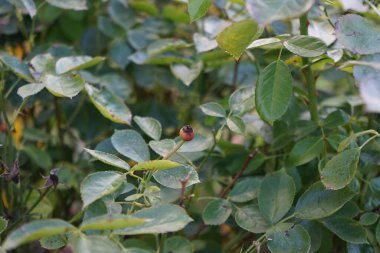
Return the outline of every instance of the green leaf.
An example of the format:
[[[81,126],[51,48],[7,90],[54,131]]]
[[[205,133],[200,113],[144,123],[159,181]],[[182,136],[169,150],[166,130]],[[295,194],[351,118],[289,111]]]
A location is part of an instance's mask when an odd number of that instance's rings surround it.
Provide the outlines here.
[[[95,58],[88,56],[70,56],[61,58],[55,63],[55,69],[56,73],[60,75],[63,74],[73,71],[81,70],[95,65],[101,62],[106,58],[102,57],[93,57]]]
[[[134,217],[148,220],[144,224],[114,231],[115,234],[125,235],[148,234],[155,234],[162,233],[175,232],[183,229],[192,219],[186,214],[185,210],[178,206],[171,204],[162,204],[156,206],[140,210],[134,213],[133,216]]]
[[[368,226],[372,225],[376,223],[380,215],[374,212],[366,212],[360,216],[360,220],[359,221],[361,225]]]
[[[306,163],[312,160],[317,157],[322,153],[324,145],[323,143],[323,139],[318,137],[308,137],[296,143],[293,147],[289,155],[289,160],[290,166],[298,166]]]
[[[261,31],[258,26],[256,22],[251,19],[247,19],[245,20],[234,23],[225,29],[218,35],[216,39],[219,46],[221,48],[225,51],[233,56],[237,61],[243,53],[247,48],[261,33]]]
[[[7,228],[8,224],[8,219],[7,221],[4,217],[0,216],[0,234]]]
[[[59,0],[46,0],[48,3],[59,8],[65,9],[69,9],[78,11],[87,10],[87,5],[86,0],[67,0],[63,1]]]
[[[238,207],[236,212],[235,213],[235,220],[238,225],[239,226],[244,229],[253,233],[263,233],[267,231],[270,227],[270,226],[259,210],[258,206],[256,205],[250,205],[242,207]]]
[[[29,70],[28,65],[24,63],[17,58],[6,53],[0,51],[0,62],[4,63],[4,65],[8,67],[11,71],[19,77],[27,81],[32,82],[33,82],[33,79]]]
[[[265,217],[266,220],[272,224],[274,224],[280,220],[289,210],[292,205],[295,194],[295,184],[293,180],[284,170],[280,170],[271,175],[264,178],[259,188],[258,198],[258,202],[261,214]]]
[[[165,241],[163,252],[164,253],[172,253],[176,252],[181,253],[192,253],[194,252],[194,248],[192,243],[186,238],[178,236],[174,236],[169,238]]]
[[[162,128],[160,122],[157,120],[153,118],[149,117],[144,117],[134,116],[133,118],[136,123],[140,128],[142,130],[149,136],[155,140],[159,140],[161,137],[162,132]]]
[[[342,217],[335,217],[337,218],[332,218],[328,219],[323,222],[324,226],[326,227],[344,241],[356,244],[367,243],[368,243],[367,240],[366,231],[360,224],[360,223],[354,220],[348,218]]]
[[[313,0],[273,0],[269,1],[255,0],[246,0],[246,6],[251,17],[255,20],[261,25],[265,25],[277,20],[289,19],[301,16],[301,15],[309,10],[312,6],[314,2]]]
[[[380,244],[380,220],[376,226],[375,233],[375,235],[376,239],[379,244]]]
[[[133,130],[115,130],[114,134],[112,135],[111,140],[112,144],[119,153],[137,162],[142,162],[150,160],[150,155],[148,146],[145,142],[141,135],[137,132]]]
[[[55,60],[53,56],[49,53],[45,53],[47,54],[39,54],[33,57],[30,62],[30,71],[35,80],[43,80],[43,77],[48,74],[52,74],[55,75]]]
[[[135,0],[131,1],[129,0],[128,2],[128,6],[134,9],[134,10],[144,12],[153,16],[155,16],[159,14],[159,10],[157,9],[156,5],[148,1]]]
[[[229,103],[229,107],[232,113],[235,114],[241,114],[249,111],[253,109],[255,105],[254,92],[254,88],[251,86],[245,86],[247,87],[242,87],[233,92],[230,96],[228,101]]]
[[[328,128],[335,128],[339,126],[344,125],[348,123],[350,119],[350,117],[348,114],[341,110],[336,110],[328,115],[326,119],[325,119],[323,123],[323,127]]]
[[[357,244],[347,243],[347,253],[375,253],[375,252],[374,248],[370,245],[364,244]]]
[[[92,150],[84,148],[84,150],[90,154],[92,156],[102,162],[110,165],[113,166],[127,170],[131,169],[130,168],[129,164],[123,160],[112,154],[96,150]]]
[[[151,170],[162,170],[171,169],[177,167],[182,166],[181,164],[168,160],[153,160],[149,161],[141,162],[136,165],[132,167],[131,171]]]
[[[202,104],[200,107],[201,111],[205,114],[210,116],[217,117],[225,118],[226,117],[226,113],[222,106],[219,104],[215,102],[208,102],[210,103]]]
[[[285,41],[284,44],[285,48],[286,48],[291,52],[300,56],[305,57],[316,57],[321,55],[325,53],[327,49],[327,47],[325,43],[320,39],[315,37],[303,35],[297,35],[299,36],[295,36],[290,39]]]
[[[97,172],[90,174],[84,178],[81,184],[80,189],[81,197],[84,204],[82,208],[85,208],[92,203],[101,198],[116,191],[123,183],[126,177],[121,173],[109,171],[100,171],[102,172]]]
[[[303,219],[318,219],[329,216],[337,211],[344,206],[345,202],[346,203],[355,196],[355,193],[347,187],[339,190],[334,190],[326,189],[321,182],[316,182],[305,191],[298,200],[295,209],[295,217]]]
[[[48,219],[46,220],[39,220],[28,223],[23,225],[9,234],[3,243],[2,247],[6,250],[11,250],[21,245],[32,241],[37,240],[45,236],[55,235],[60,234],[66,233],[70,231],[75,229],[75,227],[65,221],[57,219]]]
[[[198,62],[194,64],[192,64],[189,68],[187,65],[181,64],[175,64],[171,65],[171,70],[174,75],[175,76],[179,79],[187,86],[188,86],[199,76],[201,72],[203,67],[203,63],[202,62]]]
[[[368,112],[380,113],[380,88],[378,84],[378,81],[380,77],[380,71],[379,73],[374,75],[368,76],[362,80],[361,79],[358,83],[360,91],[360,95],[365,105],[367,113]]]
[[[243,120],[239,117],[234,115],[232,115],[227,118],[227,125],[230,130],[234,132],[239,134],[243,134],[245,131],[245,124]]]
[[[380,38],[380,29],[377,24],[372,21],[361,16],[356,14],[348,14],[339,18],[335,26],[335,31],[337,38],[338,43],[343,46],[347,49],[354,53],[363,54],[372,54],[380,52],[380,48],[378,45]]]
[[[109,51],[109,59],[111,63],[111,65],[119,68],[123,70],[128,65],[129,61],[129,57],[132,53],[132,49],[129,47],[127,41],[124,39],[119,39],[116,39],[111,43]]]
[[[268,38],[258,39],[252,42],[248,47],[248,49],[254,48],[258,48],[262,47],[263,48],[268,47],[281,48],[282,46],[281,39],[274,37],[270,38]]]
[[[282,223],[277,225],[268,231],[266,235],[268,239],[268,247],[272,253],[292,253],[296,252],[299,253],[308,253],[311,246],[311,242],[310,237],[306,230],[301,226],[288,223]]]
[[[326,164],[320,173],[322,182],[327,188],[335,190],[341,189],[350,183],[354,177],[356,172],[360,156],[360,149],[356,148],[352,148],[344,151],[336,155],[330,160]]]
[[[69,74],[60,76],[52,75],[49,74],[45,76],[44,75],[43,82],[45,86],[53,95],[61,97],[67,97],[71,98],[79,94],[79,92],[83,89],[85,82],[83,78],[78,75],[74,76]]]
[[[109,2],[107,10],[108,10],[108,13],[113,21],[118,25],[125,29],[126,31],[132,27],[136,22],[137,17],[136,16],[134,11],[130,8],[128,8],[126,2],[120,1],[114,1],[114,0]]]
[[[117,214],[105,214],[107,215],[103,215],[91,218],[84,221],[82,223],[79,228],[81,231],[90,230],[109,230],[120,229],[133,226],[145,224],[145,220],[143,219],[133,217],[129,215]]]
[[[211,201],[207,204],[202,213],[202,217],[205,224],[208,225],[220,225],[226,222],[232,211],[232,206],[229,201],[222,199],[218,198]]]
[[[303,220],[300,224],[307,232],[309,234],[311,241],[311,246],[309,252],[317,252],[320,248],[322,244],[322,233],[325,232],[321,229],[323,228],[321,224],[319,222],[310,220]]]
[[[292,94],[292,77],[289,70],[287,65],[283,61],[279,60],[272,63],[265,68],[261,74],[258,83],[256,87],[256,93],[255,97],[256,103],[256,108],[261,118],[270,123],[280,118],[284,115],[287,110],[291,100]]]
[[[87,236],[83,234],[79,235],[81,236],[76,237],[74,242],[70,245],[73,250],[73,252],[80,253],[103,253],[107,252],[112,253],[124,253],[121,248],[117,245],[118,244],[105,236]]]
[[[41,239],[40,240],[41,247],[50,250],[58,249],[66,245],[67,241],[68,241],[67,234],[58,234],[60,235],[56,235],[46,236]]]
[[[34,163],[38,165],[38,166],[47,170],[49,170],[52,168],[53,164],[52,160],[48,153],[45,151],[38,148],[34,146],[28,146],[23,149],[28,156],[32,159]]]
[[[212,2],[211,0],[189,0],[188,5],[188,11],[191,21],[192,22],[202,17],[207,13],[210,6]]]
[[[147,50],[148,55],[151,56],[155,56],[165,52],[172,51],[177,49],[189,47],[191,45],[182,40],[164,39],[159,39],[161,40],[156,40],[152,43],[148,45]]]
[[[257,198],[258,192],[259,187],[262,180],[261,178],[253,177],[247,177],[237,182],[236,184],[229,193],[229,199],[233,202],[241,203],[246,202],[247,202],[256,198]]]
[[[169,169],[171,170],[160,170],[154,173],[153,176],[156,181],[160,184],[164,186],[169,188],[180,189],[182,188],[182,182],[186,182],[186,186],[184,187],[188,187],[195,184],[200,183],[199,179],[198,174],[195,170],[195,169],[190,166],[184,166],[178,167],[178,165],[174,168]],[[169,160],[164,160],[167,161]]]
[[[150,148],[155,152],[161,156],[164,157],[167,155],[175,148],[176,144],[174,140],[168,139],[162,139],[164,140],[156,141],[150,141],[149,144]]]
[[[86,83],[85,88],[92,102],[102,115],[108,119],[117,123],[131,125],[132,115],[129,109],[120,98],[108,90],[103,88],[104,89],[98,89]]]
[[[17,94],[23,98],[24,99],[27,97],[34,95],[40,92],[44,87],[44,85],[40,83],[31,83],[22,86],[17,90]]]

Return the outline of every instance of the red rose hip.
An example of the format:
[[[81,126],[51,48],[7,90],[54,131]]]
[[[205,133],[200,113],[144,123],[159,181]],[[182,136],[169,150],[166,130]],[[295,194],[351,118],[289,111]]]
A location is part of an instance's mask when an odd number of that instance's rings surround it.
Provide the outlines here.
[[[195,133],[193,129],[190,125],[185,125],[187,126],[182,127],[179,133],[180,138],[184,141],[191,141],[194,137]]]

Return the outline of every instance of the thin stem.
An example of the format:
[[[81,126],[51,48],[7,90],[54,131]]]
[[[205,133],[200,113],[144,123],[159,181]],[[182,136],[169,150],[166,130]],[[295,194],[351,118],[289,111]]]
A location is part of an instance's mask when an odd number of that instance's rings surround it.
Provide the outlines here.
[[[322,9],[324,9],[324,12],[327,18],[327,20],[332,27],[335,28],[335,25],[333,24],[327,11],[327,8],[326,7]]]
[[[16,226],[26,217],[33,211],[44,198],[51,190],[53,188],[49,188],[45,190],[33,204],[32,206],[27,209],[25,213],[18,218],[12,225],[7,228],[7,231],[9,231],[13,229]]]
[[[380,137],[380,135],[378,134],[376,135],[375,135],[366,140],[359,148],[361,151],[364,147],[365,146],[369,143],[369,142],[378,137]]]
[[[219,193],[218,197],[220,198],[224,198],[232,187],[234,186],[239,177],[243,174],[245,170],[248,166],[251,161],[255,156],[257,154],[257,150],[254,150],[254,151],[250,153],[238,172],[230,183]],[[208,226],[203,223],[198,227],[197,231],[189,238],[192,240],[196,239],[203,231],[203,230]]]
[[[180,147],[187,141],[181,140],[173,150],[162,158],[162,160],[166,160],[176,153],[180,148]]]
[[[78,105],[76,107],[74,111],[71,115],[66,124],[65,128],[68,129],[69,127],[73,122],[79,113],[86,99],[86,96],[82,96],[80,101]]]
[[[200,163],[196,169],[197,172],[199,172],[199,171],[204,165],[208,160],[215,148],[217,143],[216,138],[216,134],[214,134],[213,137],[213,145],[208,151],[206,155]]]
[[[281,60],[282,50],[283,52],[283,46],[282,46],[279,53],[277,61],[278,59],[278,61]]]
[[[21,80],[19,77],[11,86],[8,90],[5,95],[5,99],[6,97],[7,99],[13,90],[18,84]]]
[[[318,110],[317,103],[317,96],[316,85],[313,72],[310,66],[309,66],[304,69],[304,73],[306,80],[308,91],[309,109],[312,121],[318,122],[319,120]],[[306,35],[308,34],[307,27],[307,16],[306,14],[300,17],[300,29],[301,35]],[[306,58],[302,58],[303,62],[303,65],[308,65],[310,61]]]
[[[258,246],[259,245],[260,245],[265,238],[265,234],[264,234],[255,241],[253,243],[244,253],[249,253],[254,251],[252,250],[256,250]]]
[[[379,9],[368,0],[364,0],[373,10],[376,14],[380,16],[380,12]]]
[[[69,221],[69,223],[73,223],[78,220],[83,216],[84,212],[83,208],[82,210],[73,216]]]
[[[228,242],[223,249],[222,252],[223,253],[233,252],[232,250],[234,245],[236,244],[245,238],[245,237],[250,234],[246,231],[241,231],[243,232],[238,232],[240,233],[229,241]],[[237,246],[239,246],[238,244]]]

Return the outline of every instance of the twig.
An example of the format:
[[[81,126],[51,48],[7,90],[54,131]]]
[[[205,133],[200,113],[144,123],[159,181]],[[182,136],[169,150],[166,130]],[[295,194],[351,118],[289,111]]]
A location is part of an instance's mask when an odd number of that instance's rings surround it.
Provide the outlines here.
[[[186,141],[182,140],[181,140],[173,150],[162,158],[162,160],[167,160],[169,158],[179,150],[180,148]]]
[[[238,74],[239,67],[240,59],[236,61],[234,65],[233,79],[232,83],[233,89],[236,89],[238,76],[239,72]]]
[[[26,210],[26,212],[15,221],[12,225],[7,228],[7,231],[9,231],[13,229],[16,226],[26,217],[33,211],[49,192],[50,192],[51,188],[49,188],[45,190],[33,204],[30,208]]]
[[[59,105],[57,97],[54,97],[54,105],[55,115],[57,123],[58,133],[61,146],[62,144],[63,146],[63,139],[62,124]]]
[[[238,179],[244,172],[245,170],[248,166],[252,159],[256,156],[257,152],[257,150],[254,150],[254,151],[250,153],[242,166],[239,171],[235,176],[232,181],[228,184],[218,196],[221,198],[224,198],[229,191],[234,185]]]
[[[189,172],[185,179],[180,181],[181,185],[181,189],[180,198],[179,197],[180,201],[179,204],[182,208],[183,207],[183,203],[185,199],[187,199],[186,195],[185,197],[185,192],[186,186],[190,178],[190,174]]]

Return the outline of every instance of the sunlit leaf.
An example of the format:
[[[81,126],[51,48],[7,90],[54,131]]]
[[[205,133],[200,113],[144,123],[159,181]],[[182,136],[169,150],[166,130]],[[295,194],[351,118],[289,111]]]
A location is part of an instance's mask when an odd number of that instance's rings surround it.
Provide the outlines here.
[[[262,25],[265,25],[277,20],[288,19],[300,16],[312,7],[314,0],[274,0],[270,1],[254,0],[246,0],[246,6],[252,18]]]
[[[243,53],[252,42],[256,38],[260,35],[261,31],[258,27],[257,23],[250,19],[248,19],[235,23],[234,23],[221,32],[216,39],[219,46],[221,48],[225,51],[233,56],[237,61]]]
[[[145,223],[145,219],[136,218],[128,215],[118,214],[107,214],[105,215],[99,216],[92,218],[83,221],[79,228],[79,229],[83,231],[88,230],[107,230],[120,229],[133,226],[140,225]]]
[[[359,15],[355,14],[348,14],[341,17],[337,22],[335,27],[338,43],[342,45],[347,49],[354,53],[363,54],[372,54],[380,52],[380,48],[378,42],[380,39],[380,27],[370,20]]]
[[[178,206],[171,204],[163,204],[152,207],[143,209],[138,211],[133,214],[133,218],[134,217],[148,220],[144,224],[136,226],[117,230],[113,233],[124,235],[147,234],[155,234],[162,233],[175,232],[182,229],[193,220],[186,214],[185,210]]]
[[[66,221],[55,219],[48,219],[46,220],[39,220],[28,223],[23,225],[9,234],[3,243],[2,247],[6,250],[11,250],[21,245],[32,241],[37,240],[45,236],[61,234],[66,233],[76,228]]]
[[[188,5],[188,12],[190,16],[191,22],[192,22],[200,18],[206,14],[210,5],[211,5],[212,1],[210,0],[189,0]]]
[[[90,174],[85,178],[83,180],[81,184],[80,191],[82,199],[84,203],[83,209],[92,203],[101,198],[117,190],[122,184],[125,178],[123,174],[117,172],[105,171],[100,171],[102,172],[97,172]]]
[[[63,1],[59,0],[46,0],[48,3],[59,8],[66,9],[70,9],[78,11],[85,10],[87,10],[87,5],[86,0],[67,0]]]
[[[104,57],[93,57],[95,58],[88,56],[68,56],[70,57],[65,57],[61,58],[57,61],[55,66],[55,70],[57,74],[64,74],[68,72],[88,68],[101,62],[104,60]]]
[[[24,99],[27,97],[34,95],[40,92],[44,87],[44,85],[40,83],[31,83],[22,86],[17,90],[17,94],[23,98]]]

